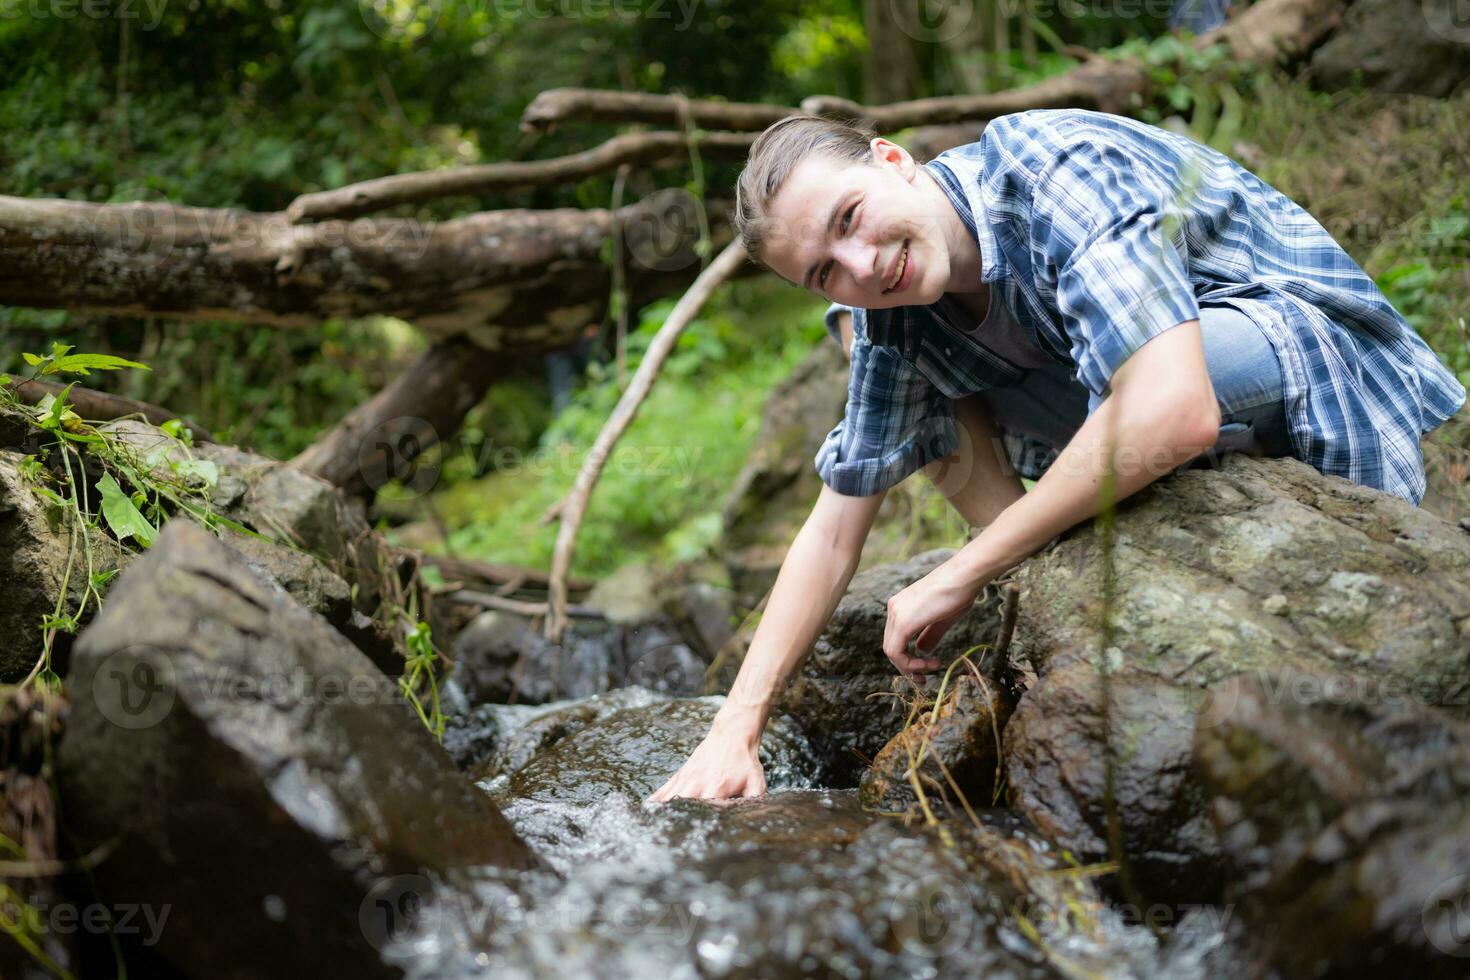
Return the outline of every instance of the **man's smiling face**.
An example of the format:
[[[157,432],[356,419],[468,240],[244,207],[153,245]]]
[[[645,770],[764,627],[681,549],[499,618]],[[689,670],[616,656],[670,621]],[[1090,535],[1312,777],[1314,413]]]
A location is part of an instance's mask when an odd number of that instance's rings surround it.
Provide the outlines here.
[[[944,292],[950,276],[950,259],[938,208],[949,205],[926,185],[933,182],[901,147],[881,138],[874,140],[871,162],[850,162],[815,153],[793,169],[768,207],[766,219],[768,229],[760,257],[776,273],[837,303],[870,309],[935,303]]]

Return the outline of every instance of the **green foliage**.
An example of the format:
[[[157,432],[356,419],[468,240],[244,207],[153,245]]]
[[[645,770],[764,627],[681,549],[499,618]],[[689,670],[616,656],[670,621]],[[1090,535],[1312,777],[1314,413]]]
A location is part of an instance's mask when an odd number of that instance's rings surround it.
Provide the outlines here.
[[[131,537],[144,547],[151,547],[158,531],[140,512],[133,497],[124,493],[111,473],[105,473],[97,485],[102,498],[101,504],[103,515],[115,538],[120,542]],[[142,499],[145,495],[140,490],[135,496]]]
[[[685,330],[655,387],[605,467],[579,534],[575,571],[579,574],[603,574],[636,557],[675,559],[699,554],[719,538],[719,508],[731,482],[745,462],[767,392],[825,333],[819,321],[824,305],[784,284],[768,280],[730,286]],[[479,481],[447,488],[435,496],[435,506],[451,530],[447,544],[455,553],[540,567],[548,566],[557,527],[540,523],[541,515],[569,489],[582,460],[620,395],[610,368],[594,363],[573,401],[547,428],[534,450]],[[665,302],[648,308],[628,340],[629,369],[633,371],[673,303]]]

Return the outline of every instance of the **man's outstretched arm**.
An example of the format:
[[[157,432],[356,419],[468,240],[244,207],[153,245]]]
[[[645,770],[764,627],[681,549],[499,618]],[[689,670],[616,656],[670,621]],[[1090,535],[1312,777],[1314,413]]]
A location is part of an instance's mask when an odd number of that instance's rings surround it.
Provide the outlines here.
[[[832,615],[858,565],[863,545],[885,494],[849,498],[824,486],[812,511],[787,552],[762,617],[732,688],[708,735],[678,772],[650,797],[651,802],[682,798],[720,798],[763,795],[766,781],[758,757],[759,741],[774,701],[786,679],[804,659]]]

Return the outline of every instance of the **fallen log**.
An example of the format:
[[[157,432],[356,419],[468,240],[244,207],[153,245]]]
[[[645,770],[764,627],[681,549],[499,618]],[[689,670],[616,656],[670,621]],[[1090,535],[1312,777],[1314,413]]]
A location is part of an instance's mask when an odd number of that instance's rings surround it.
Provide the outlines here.
[[[151,424],[160,426],[172,420],[178,420],[189,430],[195,443],[213,443],[210,432],[202,426],[163,407],[118,395],[73,385],[68,393],[67,399],[73,410],[84,419],[94,421],[107,421],[130,416],[138,416]],[[37,378],[13,381],[10,386],[22,402],[31,405],[39,404],[48,395],[59,396],[65,385]]]
[[[546,132],[562,121],[579,121],[681,125],[686,121],[698,127],[743,132],[756,132],[792,113],[792,108],[755,103],[738,103],[704,99],[691,99],[681,96],[568,87],[548,89],[537,95],[522,113],[520,128],[529,133]]]
[[[698,205],[690,194],[678,190],[657,192],[616,213],[600,209],[514,210],[487,212],[441,223],[401,219],[334,220],[294,226],[283,212],[258,213],[147,202],[109,205],[0,196],[0,304],[194,320],[226,319],[284,327],[314,327],[327,318],[380,314],[404,318],[435,337],[465,334],[483,348],[509,353],[535,353],[566,346],[589,323],[603,319],[612,283],[603,248],[616,228],[627,235],[629,301],[636,306],[684,287],[697,273]],[[723,206],[711,202],[708,216],[718,236],[724,234]]]

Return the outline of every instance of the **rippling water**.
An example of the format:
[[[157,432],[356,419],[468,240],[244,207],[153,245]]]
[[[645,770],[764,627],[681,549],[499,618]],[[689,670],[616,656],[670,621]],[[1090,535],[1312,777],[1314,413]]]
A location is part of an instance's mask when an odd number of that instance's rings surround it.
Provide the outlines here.
[[[481,782],[525,840],[549,864],[551,871],[504,881],[488,870],[469,885],[414,881],[384,890],[386,904],[412,913],[385,942],[413,977],[756,977],[799,976],[1176,977],[1186,980],[1231,974],[1220,916],[1198,915],[1163,948],[1146,927],[1127,924],[1041,840],[1005,810],[982,813],[982,831],[954,824],[952,847],[934,834],[861,809],[854,791],[824,789],[803,761],[800,735],[778,722],[764,744],[772,793],[764,799],[717,805],[688,801],[649,806],[641,802],[702,735],[719,699],[667,702],[632,695],[625,707],[534,755],[524,767]]]

